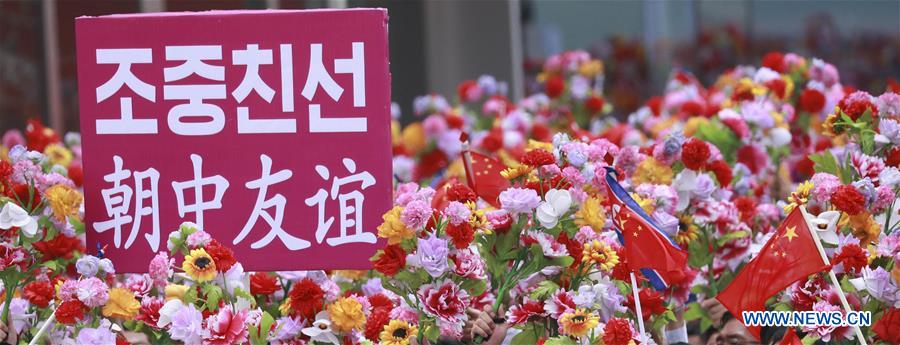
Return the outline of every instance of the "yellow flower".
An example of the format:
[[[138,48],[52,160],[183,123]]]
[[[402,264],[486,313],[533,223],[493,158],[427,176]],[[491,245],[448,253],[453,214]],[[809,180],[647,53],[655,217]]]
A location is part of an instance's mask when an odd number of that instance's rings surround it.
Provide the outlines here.
[[[584,244],[582,256],[582,262],[587,263],[594,263],[602,270],[609,272],[619,263],[619,259],[617,253],[612,247],[605,243],[594,239],[592,242]]]
[[[785,212],[789,213],[796,207],[800,205],[804,205],[808,200],[809,195],[814,186],[814,184],[810,181],[805,181],[797,186],[795,192],[791,194],[788,199],[788,204],[784,208]]]
[[[333,323],[333,328],[336,332],[343,333],[348,333],[354,329],[359,330],[364,327],[366,319],[362,306],[359,301],[351,297],[344,297],[339,299],[332,304],[328,306],[328,313]]]
[[[685,124],[684,129],[684,134],[689,137],[694,135],[698,129],[700,127],[710,122],[706,117],[697,117],[693,117],[689,118]]]
[[[395,146],[401,143],[402,138],[401,135],[401,131],[402,125],[397,121],[392,119],[391,124],[391,131],[392,145]]]
[[[401,136],[401,141],[406,149],[411,154],[419,153],[427,144],[425,136],[424,129],[420,123],[413,123],[403,129]]]
[[[210,255],[202,248],[191,250],[189,255],[185,257],[182,268],[194,281],[201,283],[214,279],[216,275],[216,266],[214,261]]]
[[[278,309],[281,315],[286,316],[284,315],[289,315],[291,312],[290,298],[285,298],[284,302],[283,303],[279,305]]]
[[[604,210],[601,204],[601,200],[597,197],[592,196],[585,200],[580,210],[575,213],[575,223],[579,226],[590,226],[593,230],[598,232],[602,230],[606,222],[606,218]]]
[[[586,310],[580,308],[573,312],[568,312],[562,315],[559,321],[562,328],[561,333],[566,335],[578,337],[585,336],[599,325],[599,318]]]
[[[513,180],[529,173],[533,170],[530,166],[520,164],[514,167],[508,167],[500,172],[501,176],[508,180]]]
[[[61,145],[57,144],[51,144],[46,146],[44,153],[52,164],[57,164],[65,167],[69,166],[73,158],[72,153],[68,149]]]
[[[334,271],[335,275],[346,278],[352,280],[359,280],[366,276],[368,271],[362,270],[338,270]]]
[[[400,220],[400,216],[403,210],[403,207],[398,205],[393,207],[393,208],[383,215],[383,223],[377,227],[379,237],[388,239],[388,244],[397,244],[407,239],[413,238],[416,235],[414,231],[406,227],[404,223]]]
[[[539,141],[531,139],[529,139],[526,149],[529,151],[539,149],[541,149],[549,152],[553,152],[553,148],[552,143]]]
[[[418,330],[415,325],[411,325],[405,321],[397,320],[391,320],[388,324],[384,326],[384,330],[380,334],[380,340],[382,345],[409,345],[411,337],[417,334]]]
[[[635,172],[632,177],[632,182],[635,186],[644,183],[670,185],[673,177],[673,172],[671,167],[664,165],[652,157],[649,157],[637,165]]]
[[[71,216],[77,216],[81,204],[83,200],[83,195],[76,190],[64,184],[57,184],[47,189],[44,194],[44,197],[48,202],[53,212],[53,215],[57,220],[62,221]]]
[[[869,245],[869,243],[877,242],[881,231],[881,227],[877,221],[875,221],[871,214],[867,212],[863,212],[853,216],[849,216],[849,220],[848,224],[850,227],[852,234],[860,240],[860,246],[865,247]]]
[[[642,197],[636,193],[631,194],[633,200],[646,212],[649,214],[655,213],[655,205],[653,199],[647,199]]]
[[[167,302],[174,299],[181,299],[187,291],[189,287],[185,285],[175,284],[167,284],[164,289],[165,293],[165,299]]]
[[[123,288],[111,288],[108,293],[109,299],[102,309],[102,314],[107,317],[123,319],[124,320],[131,320],[136,316],[141,306],[140,302],[138,302],[134,295],[130,290]]]
[[[822,134],[830,137],[834,137],[840,134],[835,128],[835,124],[838,120],[840,111],[836,105],[835,111],[828,115],[825,120],[822,124]]]
[[[676,235],[675,241],[681,246],[686,247],[691,242],[698,239],[700,230],[698,226],[693,222],[693,217],[690,215],[683,215],[679,217],[679,230]]]
[[[580,74],[588,78],[592,78],[604,72],[604,65],[602,61],[594,59],[581,64],[579,67],[579,74]]]

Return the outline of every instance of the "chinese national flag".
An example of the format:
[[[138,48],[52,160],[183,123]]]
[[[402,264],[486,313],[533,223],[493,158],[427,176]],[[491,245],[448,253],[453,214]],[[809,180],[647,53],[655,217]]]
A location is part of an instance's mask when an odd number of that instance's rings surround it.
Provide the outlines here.
[[[765,311],[766,300],[799,280],[828,268],[821,257],[800,208],[796,207],[788,216],[756,257],[751,260],[737,275],[731,284],[716,297],[731,313],[737,320],[742,320],[742,311]],[[758,340],[760,337],[760,326],[747,327]]]
[[[779,344],[782,345],[803,345],[801,340],[796,333],[795,329],[791,326],[787,331],[785,335],[782,339]]]
[[[503,163],[497,160],[479,153],[470,151],[471,163],[471,171],[466,168],[466,173],[470,175],[466,177],[471,187],[477,195],[496,208],[501,207],[498,198],[500,193],[510,187],[510,182],[499,173],[507,167]]]

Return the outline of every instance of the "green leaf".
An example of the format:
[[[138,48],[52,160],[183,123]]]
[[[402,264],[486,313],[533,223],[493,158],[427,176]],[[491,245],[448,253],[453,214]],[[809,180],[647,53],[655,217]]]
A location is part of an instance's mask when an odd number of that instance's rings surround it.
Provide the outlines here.
[[[841,177],[841,172],[839,167],[837,161],[830,151],[826,150],[821,153],[809,155],[809,159],[814,162],[814,170],[817,172],[829,173],[839,177]]]
[[[706,267],[713,258],[712,252],[711,254],[709,248],[705,241],[696,240],[698,241],[691,241],[688,246],[688,262],[691,267],[697,268],[701,268]]]
[[[436,342],[440,336],[440,329],[435,325],[431,324],[426,326],[424,333],[425,338],[431,342]]]
[[[528,323],[523,327],[522,331],[511,339],[511,344],[536,344],[538,339],[538,333],[534,331],[537,326],[533,323]]]
[[[215,285],[205,285],[202,289],[206,298],[206,304],[207,310],[214,312],[219,309],[219,303],[223,296],[223,290],[219,287]]]
[[[665,312],[659,315],[652,318],[651,329],[662,329],[668,324],[676,320],[676,316],[672,310],[666,310]]]
[[[268,331],[275,322],[275,319],[267,312],[263,312],[260,322],[259,326],[250,328],[250,340],[253,345],[266,345],[268,342]]]
[[[556,336],[558,337],[553,337],[546,340],[544,344],[547,345],[575,345],[577,344],[572,338],[563,336]]]
[[[735,159],[736,150],[741,147],[741,143],[733,132],[728,128],[716,120],[714,120],[699,126],[696,135],[698,138],[711,143],[718,148],[728,162],[733,163]]]
[[[482,280],[473,280],[469,279],[471,280],[467,280],[461,284],[461,287],[467,291],[468,291],[470,296],[481,296],[485,291],[487,287],[486,285],[486,281]]]
[[[530,296],[532,299],[543,300],[547,298],[561,287],[551,280],[544,280],[539,283],[537,288],[533,290]]]
[[[726,234],[717,239],[717,246],[720,247],[724,246],[727,243],[731,241],[749,236],[749,232],[742,230]]]
[[[804,345],[812,345],[816,343],[819,339],[818,337],[808,334],[802,338],[801,341]]]

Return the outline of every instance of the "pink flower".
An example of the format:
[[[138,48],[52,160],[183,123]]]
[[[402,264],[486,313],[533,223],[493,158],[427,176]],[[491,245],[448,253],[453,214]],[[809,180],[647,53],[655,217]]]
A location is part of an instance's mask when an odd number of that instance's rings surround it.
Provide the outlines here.
[[[863,154],[857,151],[852,154],[851,159],[852,164],[862,178],[868,177],[874,180],[877,179],[882,170],[884,170],[885,166],[884,162],[880,158]]]
[[[22,133],[17,129],[12,129],[4,133],[0,142],[4,146],[8,148],[12,148],[18,145],[22,145],[22,146],[26,145],[25,139]]]
[[[76,292],[77,298],[87,306],[91,308],[103,306],[107,302],[108,298],[108,287],[101,279],[94,277],[80,280],[77,285]]]
[[[137,298],[141,298],[148,294],[153,287],[154,283],[148,274],[136,274],[128,276],[124,283],[124,287],[134,293]]]
[[[198,230],[188,236],[186,241],[187,245],[191,248],[203,247],[207,245],[211,242],[212,238],[206,231]]]
[[[802,331],[806,332],[813,333],[819,337],[823,342],[830,342],[832,338],[839,339],[837,338],[851,339],[853,335],[849,327],[837,327],[833,325],[819,325],[815,326],[804,326]],[[842,310],[839,306],[830,304],[826,301],[818,301],[813,306],[813,311],[822,312],[831,312],[836,311],[840,312]]]
[[[173,273],[172,267],[174,264],[174,259],[170,259],[167,252],[159,252],[151,261],[149,265],[149,275],[156,286],[163,287],[167,284],[168,279]]]
[[[468,222],[471,215],[471,210],[464,204],[457,201],[451,201],[447,206],[444,211],[444,215],[447,216],[451,224],[458,225],[463,223]]]
[[[73,300],[77,298],[77,294],[78,280],[66,280],[60,287],[58,294],[59,299],[64,302]]]
[[[467,320],[466,309],[469,305],[470,301],[470,297],[467,292],[450,280],[444,280],[444,282],[428,284],[421,286],[418,291],[418,295],[424,306],[424,310],[427,314],[435,317],[442,321],[461,324]]]
[[[241,310],[237,312],[232,312],[232,308],[224,307],[219,309],[218,313],[211,316],[207,319],[207,323],[203,333],[204,344],[220,345],[245,343],[243,342],[247,341],[248,333],[245,323],[247,315],[247,310]]]
[[[811,180],[814,186],[811,194],[814,199],[821,202],[830,200],[832,195],[842,184],[839,178],[834,175],[827,173],[815,173]]]
[[[547,315],[547,313],[544,309],[544,304],[539,301],[530,300],[526,297],[522,303],[511,307],[507,313],[507,322],[512,325],[519,325],[526,322],[533,317],[542,317]]]
[[[574,301],[572,293],[561,289],[558,289],[544,304],[544,308],[549,316],[555,319],[559,319],[564,313],[576,310],[576,304]]]
[[[463,250],[459,250],[451,257],[454,264],[453,269],[455,273],[463,277],[482,280],[486,279],[485,268],[485,263],[479,254],[468,248]]]
[[[418,313],[403,302],[400,306],[393,308],[390,313],[389,318],[417,324],[418,322]]]
[[[423,200],[416,200],[407,204],[406,208],[402,211],[400,219],[408,228],[416,230],[423,229],[432,215],[433,211],[429,203]]]

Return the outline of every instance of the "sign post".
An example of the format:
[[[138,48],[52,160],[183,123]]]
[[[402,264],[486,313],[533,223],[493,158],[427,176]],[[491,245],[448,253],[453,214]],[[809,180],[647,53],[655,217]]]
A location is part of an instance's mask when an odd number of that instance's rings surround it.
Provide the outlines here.
[[[360,269],[371,267],[368,259],[380,246],[374,232],[391,203],[390,94],[386,10],[378,9],[297,11],[221,11],[81,17],[76,20],[79,96],[84,156],[85,218],[88,248],[104,247],[121,272],[142,272],[155,252],[166,250],[167,235],[183,222],[193,222],[232,250],[247,270]]]

